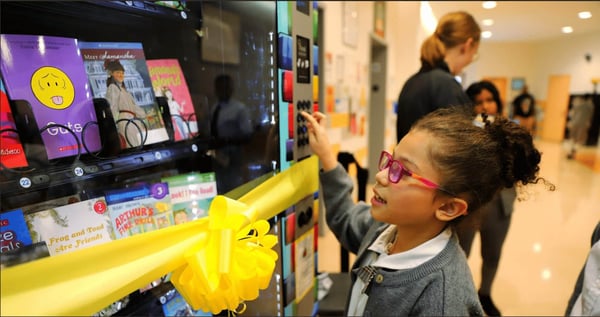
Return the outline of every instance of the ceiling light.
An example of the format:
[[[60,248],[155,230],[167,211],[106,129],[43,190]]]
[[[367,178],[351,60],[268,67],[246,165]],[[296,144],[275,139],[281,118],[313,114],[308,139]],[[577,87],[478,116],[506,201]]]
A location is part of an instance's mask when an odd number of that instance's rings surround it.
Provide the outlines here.
[[[484,19],[483,21],[482,19],[482,24],[485,26],[490,26],[494,24],[494,20],[492,19]]]
[[[592,17],[592,16],[591,12],[587,11],[581,11],[583,12],[579,12],[578,15],[580,19],[588,19]]]
[[[550,280],[552,276],[551,270],[547,268],[542,270],[541,275],[542,280]]]
[[[496,7],[496,1],[485,1],[482,3],[482,7],[486,9],[492,9]]]
[[[482,37],[488,39],[486,38],[491,38],[492,36],[492,32],[490,31],[483,31],[481,34]]]
[[[562,32],[565,33],[571,33],[573,32],[573,28],[570,26],[564,26],[566,27],[562,27]]]

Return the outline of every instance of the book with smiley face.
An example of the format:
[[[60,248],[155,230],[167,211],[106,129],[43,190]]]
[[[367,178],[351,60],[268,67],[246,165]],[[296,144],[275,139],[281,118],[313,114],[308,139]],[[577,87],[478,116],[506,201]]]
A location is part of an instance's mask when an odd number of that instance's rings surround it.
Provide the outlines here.
[[[88,83],[83,61],[78,46],[77,40],[73,38],[33,35],[0,34],[1,63],[0,67],[8,96],[12,100],[23,100],[30,105],[37,124],[49,159],[53,159],[86,153],[82,143],[82,139],[90,152],[101,150],[101,144],[98,126],[93,124],[85,126],[89,122],[96,122],[96,118],[92,96]]]

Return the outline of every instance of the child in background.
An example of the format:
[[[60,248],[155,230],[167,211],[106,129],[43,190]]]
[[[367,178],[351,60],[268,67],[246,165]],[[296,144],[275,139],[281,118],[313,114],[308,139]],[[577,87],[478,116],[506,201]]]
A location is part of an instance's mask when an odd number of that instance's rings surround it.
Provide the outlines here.
[[[482,265],[481,270],[481,282],[478,292],[479,299],[487,316],[498,316],[502,315],[491,299],[491,288],[496,275],[503,245],[509,229],[516,193],[515,186],[508,188],[504,188],[493,197],[491,201],[483,206],[473,221],[463,221],[457,227],[457,232],[460,244],[468,258],[476,231],[480,232]],[[476,115],[485,116],[491,121],[502,115],[502,103],[499,92],[492,82],[486,81],[472,83],[467,89],[466,93],[472,101],[474,109]],[[483,120],[479,116],[477,120]]]
[[[369,316],[411,315],[434,316],[451,315],[460,316],[484,314],[476,293],[471,273],[464,253],[460,248],[453,226],[469,214],[475,214],[481,206],[492,199],[500,188],[513,186],[517,182],[525,184],[536,182],[541,156],[533,144],[531,134],[512,122],[500,117],[482,127],[473,124],[472,110],[459,107],[438,109],[420,119],[402,139],[392,153],[382,152],[370,206],[363,202],[354,203],[352,196],[353,181],[339,163],[326,135],[325,115],[319,112],[312,114],[300,112],[307,121],[311,150],[319,157],[322,167],[320,178],[328,225],[345,248],[357,255],[351,275],[353,283],[346,314],[352,316],[362,315]]]
[[[567,156],[568,159],[574,159],[578,145],[585,145],[587,138],[589,129],[591,125],[594,112],[594,106],[591,94],[585,94],[587,95],[575,97],[572,102],[572,107],[569,113],[569,119],[567,123],[567,127],[569,130],[569,135],[570,151]]]

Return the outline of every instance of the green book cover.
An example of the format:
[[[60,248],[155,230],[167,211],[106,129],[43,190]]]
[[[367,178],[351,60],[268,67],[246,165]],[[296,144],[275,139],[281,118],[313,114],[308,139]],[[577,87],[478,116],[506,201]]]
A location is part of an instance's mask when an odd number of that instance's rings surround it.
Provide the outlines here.
[[[178,175],[165,178],[161,181],[168,183],[175,222],[177,224],[193,220],[207,216],[209,207],[213,199],[217,194],[216,178],[214,172],[204,173],[191,172],[193,173]]]

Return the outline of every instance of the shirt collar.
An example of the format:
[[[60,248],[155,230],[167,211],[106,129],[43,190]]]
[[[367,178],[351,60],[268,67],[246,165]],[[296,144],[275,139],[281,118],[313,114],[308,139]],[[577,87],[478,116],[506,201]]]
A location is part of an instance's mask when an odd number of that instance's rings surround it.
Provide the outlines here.
[[[443,60],[437,62],[433,67],[427,63],[422,62],[421,68],[420,68],[419,72],[427,72],[436,69],[440,69],[449,73],[450,73],[450,69],[447,63]]]
[[[433,238],[412,249],[399,253],[388,255],[386,251],[386,246],[392,239],[396,233],[397,229],[395,225],[389,225],[371,245],[368,249],[378,253],[380,257],[371,265],[379,267],[396,270],[413,268],[422,264],[431,259],[443,250],[450,239],[452,234],[451,228],[447,228]]]

